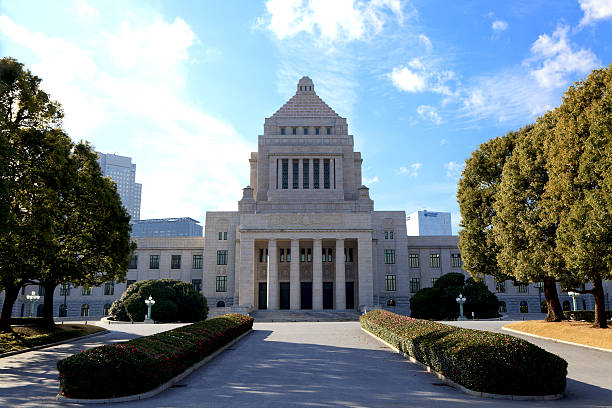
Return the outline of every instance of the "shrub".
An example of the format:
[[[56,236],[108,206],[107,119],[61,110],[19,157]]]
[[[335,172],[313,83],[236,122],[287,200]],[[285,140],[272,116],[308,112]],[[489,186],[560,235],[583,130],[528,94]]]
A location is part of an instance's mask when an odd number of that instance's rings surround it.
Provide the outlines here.
[[[489,291],[484,283],[470,278],[466,280],[464,275],[459,273],[448,273],[439,278],[432,288],[424,288],[417,292],[410,300],[411,316],[416,318],[440,320],[445,319],[456,319],[459,315],[459,307],[456,301],[457,297],[461,292],[468,300],[464,305],[464,313],[466,317],[471,317],[473,311],[476,318],[484,318],[499,317],[498,310],[499,302],[495,294]]]
[[[576,311],[565,311],[563,312],[566,319],[571,320],[594,322],[595,316],[595,312],[592,310],[578,310]],[[612,310],[606,310],[606,320],[612,320]]]
[[[504,334],[459,328],[439,323],[402,316],[383,310],[376,310],[359,317],[362,327],[412,357],[455,382],[471,390],[496,394],[527,395],[541,395],[560,394],[566,389],[567,362],[561,358],[519,338]]]
[[[182,321],[191,322],[205,320],[208,314],[208,308],[206,300],[201,293],[197,292],[190,283],[171,279],[137,281],[130,285],[120,298],[114,302],[109,310],[109,314],[113,320],[126,321],[143,321],[147,312],[147,307],[144,301],[151,295],[156,302],[152,309],[152,315],[155,321],[166,322]]]
[[[127,342],[93,348],[59,361],[57,365],[61,392],[65,397],[95,399],[110,398],[147,392],[165,382],[252,328],[253,318],[239,314],[230,314],[149,336],[137,338]]]

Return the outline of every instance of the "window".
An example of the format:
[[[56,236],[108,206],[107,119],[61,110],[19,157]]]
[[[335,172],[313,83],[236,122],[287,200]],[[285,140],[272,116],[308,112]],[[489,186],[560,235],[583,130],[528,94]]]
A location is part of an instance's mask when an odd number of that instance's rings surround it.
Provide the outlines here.
[[[260,248],[259,251],[259,261],[260,263],[264,263],[267,262],[268,253],[268,249],[266,247],[264,253],[264,248]],[[265,257],[264,255],[265,252]]]
[[[114,295],[114,282],[112,281],[110,281],[105,283],[104,291],[104,295]]]
[[[67,315],[67,306],[64,304],[60,304],[59,309],[59,317],[66,317]]]
[[[218,250],[217,253],[217,265],[227,265],[227,250]]]
[[[327,251],[327,262],[333,262],[333,250],[332,248],[328,248]]]
[[[506,303],[504,301],[500,301],[499,304],[499,310],[498,308],[499,313],[505,313],[507,310]]]
[[[306,249],[304,248],[300,248],[300,262],[305,262],[306,260]]]
[[[324,189],[329,189],[330,187],[330,163],[329,159],[324,159],[324,185]]]
[[[303,189],[309,189],[309,159],[303,159]]]
[[[225,276],[216,276],[216,292],[226,292],[227,277]]]
[[[395,264],[395,250],[387,249],[385,249],[384,252],[384,263],[387,264]]]
[[[90,314],[90,309],[88,304],[83,304],[81,307],[81,316],[84,317],[88,317]]]
[[[216,305],[216,307],[226,307],[225,304],[225,302],[221,300],[222,301],[218,301]]]
[[[519,283],[518,288],[518,293],[527,293],[527,285],[522,283]]]
[[[506,292],[505,281],[500,281],[502,282],[497,281],[499,282],[496,282],[496,292],[499,293],[504,293]]]
[[[332,131],[331,127],[327,127],[326,129],[326,133],[327,135],[331,135],[331,129]]]
[[[319,135],[320,133],[320,129],[319,127],[315,127],[315,135]]]
[[[353,262],[353,248],[346,248],[345,246],[344,250],[345,262]]]
[[[520,313],[528,313],[528,305],[526,301],[521,301],[520,303],[520,307],[519,309]]]
[[[543,293],[544,289],[544,283],[542,282],[537,282],[536,284],[535,282],[535,287],[537,287],[539,293]]]
[[[68,283],[64,283],[66,284],[62,284],[60,288],[60,296],[69,296],[70,294],[70,284]]]
[[[419,291],[420,289],[420,278],[411,278],[410,285],[410,289],[411,293],[415,293]]]
[[[128,287],[136,282],[136,280],[127,280],[126,290]]]
[[[287,248],[286,251],[286,262],[291,262],[291,252],[290,248]]]
[[[285,128],[283,127],[281,127],[280,132],[281,130],[281,135],[285,135]]]
[[[455,253],[451,254],[451,266],[454,268],[460,268],[461,266],[461,258],[459,253]]]
[[[430,254],[430,267],[433,268],[440,268],[440,254]]]
[[[223,240],[227,240],[227,232],[223,232]]]
[[[385,290],[388,291],[396,291],[396,275],[385,275]]]
[[[150,264],[149,269],[159,269],[159,255],[150,255]]]
[[[284,250],[282,247],[279,251],[279,260],[280,262],[284,262]]]
[[[307,248],[307,262],[312,262],[312,248]]]
[[[319,163],[319,159],[313,159],[313,188],[315,189],[319,189],[319,174],[320,168]]]
[[[288,159],[282,159],[282,189],[288,189]]]
[[[434,287],[439,278],[432,278],[432,287]]]
[[[326,248],[322,248],[322,262],[326,262],[327,256],[326,258],[326,253],[327,249]]]
[[[82,286],[82,296],[90,296],[92,294],[92,290],[91,286]]]
[[[38,287],[38,295],[41,296],[45,296],[45,290],[44,286],[40,285]]]
[[[294,127],[292,129],[292,134],[295,135],[297,134],[297,129],[298,128]]]
[[[409,264],[410,268],[419,268],[419,254],[409,254]]]
[[[130,262],[128,268],[129,269],[137,269],[138,260],[138,256],[136,255],[132,255],[130,258]]]
[[[308,127],[304,127],[303,129],[303,133],[304,135],[308,135]]]
[[[218,240],[222,240],[222,236],[223,236],[221,231],[220,233],[219,231],[218,236]]]
[[[293,158],[292,163],[292,167],[293,177],[292,188],[294,189],[298,189],[299,187],[299,160]]]
[[[171,255],[171,269],[180,269],[181,267],[181,255]]]
[[[387,239],[391,239],[392,241],[393,237],[393,231],[385,231],[384,234],[384,238]]]
[[[193,255],[192,268],[195,269],[202,269],[202,264],[203,256],[201,255]]]
[[[193,278],[195,279],[192,279],[192,284],[196,292],[201,292],[202,290],[202,279],[197,278]]]
[[[110,309],[111,305],[107,303],[107,304],[104,305],[103,310],[103,314],[104,316],[108,316],[109,314]]]

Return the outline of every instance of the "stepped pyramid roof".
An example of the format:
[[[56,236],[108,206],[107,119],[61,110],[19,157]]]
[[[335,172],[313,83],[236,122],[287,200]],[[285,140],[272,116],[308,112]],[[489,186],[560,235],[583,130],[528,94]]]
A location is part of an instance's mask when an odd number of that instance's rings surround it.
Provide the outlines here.
[[[296,94],[272,115],[271,119],[288,118],[342,118],[331,108],[315,93],[313,81],[309,77],[305,76],[299,80],[297,87]]]

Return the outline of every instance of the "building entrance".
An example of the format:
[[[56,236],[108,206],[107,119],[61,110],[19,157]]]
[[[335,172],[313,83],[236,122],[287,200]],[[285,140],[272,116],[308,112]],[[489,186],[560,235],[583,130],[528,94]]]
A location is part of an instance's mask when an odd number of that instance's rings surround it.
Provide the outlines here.
[[[345,293],[346,305],[346,309],[354,309],[355,307],[354,290],[354,282],[346,282],[345,285]]]
[[[301,309],[312,309],[312,282],[301,282],[300,286],[301,300]]]
[[[280,282],[280,309],[289,309],[290,307],[290,283],[288,282]]]
[[[258,293],[258,307],[261,311],[267,309],[267,283],[265,282],[259,282]]]
[[[323,285],[323,309],[333,309],[333,282],[324,282]]]

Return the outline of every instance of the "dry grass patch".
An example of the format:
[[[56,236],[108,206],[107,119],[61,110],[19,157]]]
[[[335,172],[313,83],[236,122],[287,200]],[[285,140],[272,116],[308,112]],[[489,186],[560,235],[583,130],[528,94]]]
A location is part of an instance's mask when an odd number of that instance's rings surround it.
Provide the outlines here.
[[[612,350],[612,329],[609,328],[605,329],[593,328],[592,323],[575,321],[550,322],[540,321],[526,321],[509,324],[503,327],[540,336],[608,349]]]
[[[0,354],[13,351],[23,350],[29,348],[57,342],[72,338],[84,336],[104,330],[103,328],[94,325],[74,324],[55,325],[53,328],[40,327],[35,325],[21,326],[13,326],[13,333],[0,333]]]

